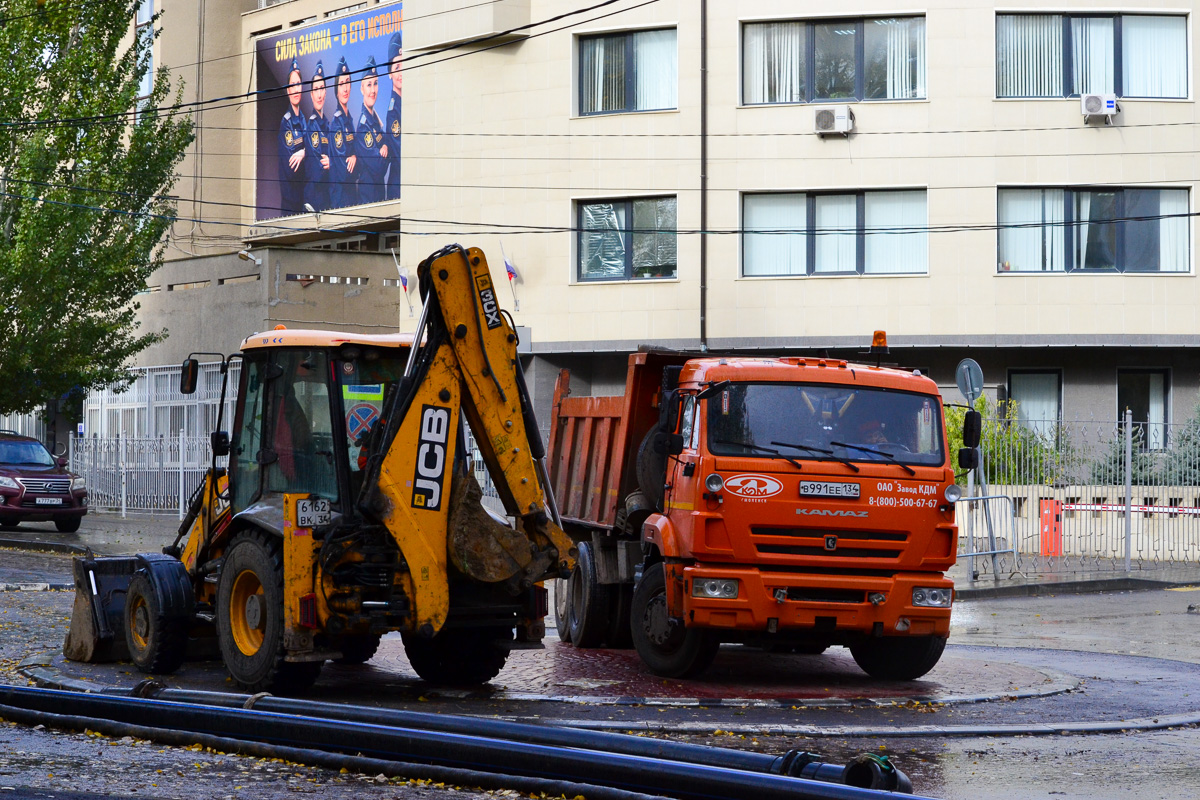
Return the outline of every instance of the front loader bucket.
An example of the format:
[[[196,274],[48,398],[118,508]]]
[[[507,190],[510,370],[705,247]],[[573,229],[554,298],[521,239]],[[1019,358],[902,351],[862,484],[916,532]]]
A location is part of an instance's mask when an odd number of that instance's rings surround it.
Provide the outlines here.
[[[85,556],[74,558],[74,578],[76,591],[71,621],[63,648],[64,657],[71,660],[86,662],[109,662],[129,659],[124,627],[124,613],[126,592],[134,574],[142,565],[137,556],[95,557],[89,550]]]

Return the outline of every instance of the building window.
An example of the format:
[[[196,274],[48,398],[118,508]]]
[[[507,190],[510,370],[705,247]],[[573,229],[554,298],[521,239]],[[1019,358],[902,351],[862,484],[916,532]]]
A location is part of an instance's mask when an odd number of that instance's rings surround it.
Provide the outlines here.
[[[641,279],[648,278],[675,278],[677,268],[677,199],[672,197],[594,201],[578,204],[578,277],[580,281]]]
[[[1189,209],[1187,189],[1132,189],[1104,188],[1011,188],[998,190],[998,270],[1004,272],[1116,271],[1121,272],[1188,272],[1190,260]]]
[[[918,16],[824,21],[816,22],[786,21],[746,24],[743,28],[743,103],[747,105],[842,100],[873,100],[918,99],[926,97],[925,40],[925,18]]]
[[[1050,436],[1054,434],[1061,415],[1062,375],[1059,370],[1041,370],[1017,371],[1009,371],[1008,397],[1016,408],[1016,418],[1021,425],[1044,436]]]
[[[580,115],[676,109],[677,105],[678,73],[675,28],[583,37],[579,39]]]
[[[1126,409],[1131,410],[1134,433],[1143,449],[1157,450],[1166,447],[1166,420],[1169,385],[1169,373],[1165,370],[1131,369],[1117,369],[1117,405],[1119,421],[1123,423]]]
[[[996,37],[996,95],[1001,98],[1039,98],[1066,97],[1092,93],[1109,93],[1136,98],[1186,98],[1188,66],[1186,16],[1115,15],[1003,14],[997,16]]]
[[[142,0],[136,11],[135,24],[135,36],[144,42],[148,50],[148,64],[146,73],[142,76],[139,88],[139,98],[147,98],[153,93],[154,71],[153,40],[154,36],[153,26],[154,8],[153,0]]]
[[[747,194],[743,196],[743,273],[744,277],[837,274],[922,274],[927,272],[927,203],[925,190],[903,190],[848,193],[791,193]]]

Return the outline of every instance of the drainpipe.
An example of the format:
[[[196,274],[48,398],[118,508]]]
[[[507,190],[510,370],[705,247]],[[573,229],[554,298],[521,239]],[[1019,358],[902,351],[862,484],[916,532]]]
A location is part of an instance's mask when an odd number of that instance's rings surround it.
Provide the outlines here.
[[[700,243],[700,295],[699,302],[700,348],[703,353],[708,351],[707,314],[707,254],[708,198],[707,186],[708,148],[707,135],[708,117],[707,94],[708,85],[707,48],[707,0],[700,0],[700,43],[701,47],[700,60]]]

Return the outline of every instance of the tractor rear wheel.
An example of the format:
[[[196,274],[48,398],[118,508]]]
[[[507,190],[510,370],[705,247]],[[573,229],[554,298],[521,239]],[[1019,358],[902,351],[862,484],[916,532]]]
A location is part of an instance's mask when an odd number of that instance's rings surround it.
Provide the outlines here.
[[[412,634],[402,634],[404,645],[410,664],[419,677],[431,683],[447,685],[466,686],[487,683],[501,671],[509,654],[508,643],[513,640],[513,630],[500,628],[456,628],[442,631],[432,638],[425,638]]]

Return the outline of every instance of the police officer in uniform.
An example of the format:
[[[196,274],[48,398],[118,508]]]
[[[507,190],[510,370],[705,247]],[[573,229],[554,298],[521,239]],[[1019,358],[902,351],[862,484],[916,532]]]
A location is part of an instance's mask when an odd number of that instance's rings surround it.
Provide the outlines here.
[[[399,199],[401,170],[400,159],[401,115],[401,77],[402,55],[402,33],[398,30],[391,38],[389,44],[389,72],[391,80],[392,92],[385,121],[385,133],[384,137],[388,150],[387,199]]]
[[[357,137],[356,146],[359,157],[359,202],[366,203],[382,201],[385,196],[385,178],[390,150],[384,140],[382,122],[374,109],[378,95],[378,79],[376,65],[373,57],[369,55],[361,82],[361,89],[363,100],[362,110],[356,128]]]
[[[294,58],[288,76],[286,91],[290,107],[281,120],[278,142],[278,166],[281,210],[284,215],[303,213],[305,173],[302,168],[305,157],[306,124],[300,109],[303,86],[298,63]]]
[[[324,107],[326,96],[326,89],[323,62],[318,60],[310,85],[310,97],[314,112],[308,117],[305,162],[306,179],[303,196],[304,202],[309,205],[316,211],[322,211],[330,208],[330,173],[331,161],[329,143],[329,124],[324,115]]]
[[[341,57],[336,67],[335,76],[337,107],[330,122],[329,131],[331,157],[330,180],[330,208],[338,208],[358,204],[359,200],[355,181],[357,177],[356,132],[354,122],[348,108],[353,79],[345,58]]]

